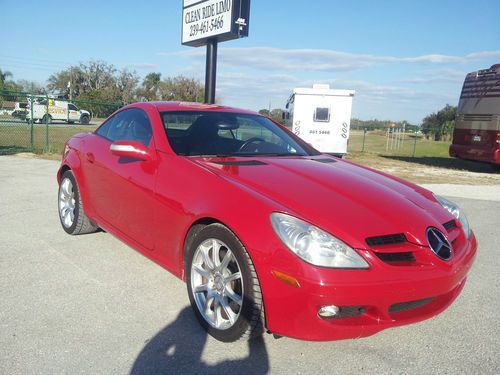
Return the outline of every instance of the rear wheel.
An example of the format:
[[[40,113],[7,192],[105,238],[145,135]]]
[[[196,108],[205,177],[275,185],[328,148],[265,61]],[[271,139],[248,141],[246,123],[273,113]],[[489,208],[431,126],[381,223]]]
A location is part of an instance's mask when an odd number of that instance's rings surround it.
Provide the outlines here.
[[[206,226],[197,233],[194,239],[189,241],[189,247],[185,253],[186,280],[191,305],[199,322],[206,331],[215,338],[224,342],[232,342],[242,338],[246,339],[261,335],[264,329],[264,309],[259,281],[252,262],[244,247],[235,235],[227,227],[217,223]]]
[[[42,123],[46,123],[50,124],[52,122],[52,118],[51,115],[44,115],[42,119]]]
[[[58,208],[60,221],[63,228],[67,233],[74,235],[96,232],[98,228],[85,214],[83,207],[76,180],[72,172],[68,169],[63,175],[60,182],[58,196]]]

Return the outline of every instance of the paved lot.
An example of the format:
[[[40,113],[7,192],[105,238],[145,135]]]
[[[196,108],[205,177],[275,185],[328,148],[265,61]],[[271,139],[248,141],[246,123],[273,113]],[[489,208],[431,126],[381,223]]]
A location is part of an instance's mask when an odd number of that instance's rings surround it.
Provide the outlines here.
[[[452,198],[466,209],[480,243],[480,252],[463,293],[448,310],[436,318],[414,325],[387,330],[370,338],[332,342],[304,342],[286,338],[276,340],[270,335],[252,343],[222,344],[203,334],[190,311],[184,284],[155,264],[106,233],[72,237],[61,229],[57,218],[55,172],[59,163],[52,161],[3,156],[0,160],[0,374],[87,374],[236,373],[247,374],[278,373],[323,373],[466,374],[497,374],[500,368],[500,242],[497,235],[500,225],[500,201],[460,198]],[[473,196],[481,199],[478,188]],[[499,189],[493,196],[500,196]]]

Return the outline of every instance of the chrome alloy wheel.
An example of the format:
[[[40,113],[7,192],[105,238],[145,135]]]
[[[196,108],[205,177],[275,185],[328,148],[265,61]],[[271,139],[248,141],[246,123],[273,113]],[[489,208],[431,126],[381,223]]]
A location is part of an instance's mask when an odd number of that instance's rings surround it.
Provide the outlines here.
[[[231,328],[238,318],[241,312],[243,301],[244,289],[243,280],[240,267],[234,255],[227,245],[218,239],[210,238],[200,244],[195,252],[191,268],[191,283],[193,296],[199,311],[208,324],[217,329],[224,330]]]
[[[59,191],[59,213],[61,221],[66,228],[70,228],[73,224],[75,215],[75,194],[71,180],[69,178],[65,178],[61,183]]]

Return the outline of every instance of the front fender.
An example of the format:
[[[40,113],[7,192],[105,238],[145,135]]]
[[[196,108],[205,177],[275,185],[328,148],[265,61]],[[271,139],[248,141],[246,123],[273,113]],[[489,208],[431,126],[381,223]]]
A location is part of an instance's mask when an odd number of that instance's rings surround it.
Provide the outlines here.
[[[61,165],[57,173],[58,184],[60,184],[62,175],[67,169],[71,170],[77,182],[79,192],[86,215],[91,219],[95,216],[94,213],[95,212],[90,199],[87,193],[87,185],[84,170],[82,167],[81,154],[75,146],[81,147],[83,142],[77,139],[76,142],[79,144],[72,144],[76,141],[73,138],[65,147],[68,151],[65,150],[65,155],[61,163]]]

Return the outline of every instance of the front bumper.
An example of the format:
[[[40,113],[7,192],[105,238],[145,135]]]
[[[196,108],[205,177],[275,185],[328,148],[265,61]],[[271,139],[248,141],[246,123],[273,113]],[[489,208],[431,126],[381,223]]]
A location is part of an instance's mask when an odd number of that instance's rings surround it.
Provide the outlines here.
[[[467,275],[473,263],[477,248],[477,242],[472,232],[468,241],[463,235],[457,240],[453,259],[447,262],[436,257],[429,248],[409,244],[417,255],[416,260],[411,265],[400,263],[387,264],[376,257],[370,250],[360,251],[370,262],[371,268],[367,270],[336,270],[307,266],[314,271],[296,278],[300,284],[299,288],[288,285],[274,277],[266,277],[264,295],[268,330],[276,334],[307,340],[332,340],[363,337],[372,335],[386,328],[412,323],[431,318],[446,309],[460,293],[465,284]],[[335,305],[341,307],[341,317],[333,318],[322,318],[318,316],[319,308],[328,305]],[[281,261],[278,271],[291,274],[291,270],[284,269],[286,263]]]

